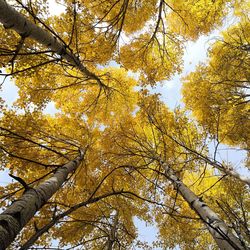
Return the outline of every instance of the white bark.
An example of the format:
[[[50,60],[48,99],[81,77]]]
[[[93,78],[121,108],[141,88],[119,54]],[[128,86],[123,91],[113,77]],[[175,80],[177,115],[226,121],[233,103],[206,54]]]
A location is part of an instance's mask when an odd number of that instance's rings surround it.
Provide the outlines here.
[[[231,167],[223,166],[223,170],[222,171],[224,170],[225,173],[236,178],[242,182],[246,184],[250,187],[250,178],[241,174],[237,172],[232,168]]]
[[[206,162],[220,171],[232,177],[237,178],[237,179],[250,187],[250,178],[239,173],[233,169],[233,168],[226,165],[220,163],[215,160],[208,159],[210,158],[208,157],[203,155],[194,150],[179,142],[171,136],[167,134],[168,137],[176,143],[187,150],[188,151],[197,156],[197,157],[202,159]]]
[[[28,189],[24,194],[3,212],[0,216],[0,250],[6,249],[15,238],[16,236],[42,206],[51,198],[53,194],[57,192],[65,181],[69,173],[74,172],[80,164],[83,159],[84,153],[81,151],[79,156],[61,167],[57,169],[53,176],[36,187]]]
[[[116,234],[118,222],[118,211],[116,211],[113,219],[113,224],[112,222],[110,233],[108,237],[108,241],[107,250],[112,250],[116,239]]]
[[[221,219],[219,217],[208,205],[197,196],[179,179],[171,168],[164,162],[160,158],[156,159],[160,162],[165,171],[167,178],[170,179],[174,186],[185,200],[187,201],[190,206],[202,220],[206,226],[220,249],[223,250],[244,249],[238,238],[231,233],[228,227],[225,222]]]
[[[193,153],[198,157],[203,159],[206,162],[220,171],[228,175],[238,179],[238,180],[242,182],[250,187],[250,178],[239,173],[233,169],[233,168],[223,164],[220,164],[219,162],[211,160],[207,157],[200,154],[186,147],[186,149]]]
[[[0,21],[6,29],[13,29],[22,36],[31,38],[35,40],[39,43],[50,48],[54,52],[58,54],[67,61],[71,64],[76,67],[85,75],[91,79],[95,80],[99,85],[103,85],[99,78],[93,73],[89,71],[71,51],[65,47],[65,45],[61,43],[58,39],[45,30],[39,27],[35,24],[28,20],[26,17],[19,13],[13,8],[7,4],[5,0],[0,0]]]

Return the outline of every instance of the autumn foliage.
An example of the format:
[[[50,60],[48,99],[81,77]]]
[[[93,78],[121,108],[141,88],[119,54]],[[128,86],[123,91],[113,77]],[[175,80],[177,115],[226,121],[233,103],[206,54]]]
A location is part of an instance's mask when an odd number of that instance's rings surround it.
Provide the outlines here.
[[[11,107],[5,103],[5,96],[0,101],[0,170],[9,174],[14,181],[0,188],[2,213],[0,217],[0,249],[64,249],[250,249],[249,217],[250,201],[249,193],[250,179],[246,174],[249,169],[250,127],[250,66],[250,5],[248,0],[142,0],[76,1],[62,0],[58,2],[65,7],[65,11],[58,15],[51,15],[48,0],[22,1],[16,0],[10,1],[0,0],[0,61],[2,86],[9,84],[9,78],[18,88],[19,97]],[[183,55],[188,41],[196,41],[199,37],[208,35],[216,29],[222,30],[219,37],[214,40],[207,53],[208,58],[182,79],[182,105],[172,110],[161,99],[161,93],[153,94],[151,90],[182,72],[183,68]],[[222,146],[240,150],[246,158],[240,169],[219,157],[218,149]],[[141,241],[138,219],[157,228],[158,233],[154,242]],[[54,115],[45,112],[46,106],[52,103],[57,107]]]

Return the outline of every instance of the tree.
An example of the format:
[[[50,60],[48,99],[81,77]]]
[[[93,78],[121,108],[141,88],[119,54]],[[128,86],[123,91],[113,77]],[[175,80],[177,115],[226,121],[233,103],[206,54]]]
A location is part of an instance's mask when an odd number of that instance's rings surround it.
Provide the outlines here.
[[[49,16],[45,2],[39,0],[32,2],[14,1],[11,8],[5,1],[0,0],[0,20],[4,25],[0,31],[0,46],[1,66],[5,68],[4,77],[11,76],[19,88],[19,98],[12,109],[3,106],[0,129],[1,141],[1,164],[17,182],[9,184],[3,189],[2,204],[8,208],[3,212],[1,224],[3,250],[16,235],[6,236],[6,215],[32,194],[60,172],[65,171],[63,187],[46,194],[46,199],[29,214],[18,230],[27,224],[9,249],[26,249],[32,245],[48,247],[53,239],[59,240],[60,247],[86,247],[90,249],[127,249],[135,247],[150,248],[147,244],[138,241],[134,220],[135,216],[149,223],[157,222],[160,242],[155,242],[155,246],[190,248],[215,248],[216,244],[221,249],[247,249],[249,245],[249,232],[246,212],[249,208],[248,178],[239,174],[229,165],[219,161],[208,153],[207,137],[216,137],[217,142],[248,148],[248,128],[247,118],[248,104],[248,43],[249,30],[246,14],[239,15],[239,1],[143,1],[124,0],[118,1],[62,1],[67,10],[59,16]],[[233,11],[240,16],[240,23],[230,28],[223,41],[217,42],[210,51],[211,61],[209,66],[202,65],[198,71],[187,78],[184,89],[186,107],[193,110],[199,125],[182,109],[171,111],[160,101],[158,95],[149,95],[147,88],[167,79],[182,70],[182,56],[186,40],[194,40],[218,27],[226,14]],[[43,115],[43,109],[50,100],[54,102],[59,112],[55,116]],[[84,148],[84,162],[70,171],[66,171],[65,164],[76,166],[74,159]],[[31,201],[26,201],[21,211],[28,211]],[[210,81],[215,79],[217,88],[212,89]],[[206,111],[206,105],[201,105],[204,101],[209,103],[210,110]],[[21,218],[14,213],[14,222]],[[136,81],[131,71],[138,76]]]
[[[56,37],[45,31],[25,18],[24,16],[20,14],[11,7],[10,7],[4,0],[0,2],[1,6],[0,10],[1,18],[1,22],[5,28],[11,28],[17,32],[21,36],[21,40],[19,45],[22,46],[22,44],[26,38],[30,38],[35,40],[42,45],[51,48],[51,51],[56,53],[59,55],[71,64],[76,67],[84,74],[91,79],[95,79],[99,82],[101,81],[85,67],[82,64],[76,56],[70,51],[66,49],[66,45],[60,41],[58,41]],[[20,49],[22,48],[17,48]]]
[[[249,150],[249,133],[250,123],[248,115],[249,111],[249,52],[246,48],[249,43],[249,22],[242,21],[225,31],[221,40],[215,42],[209,53],[210,60],[208,65],[199,65],[196,70],[186,77],[183,90],[184,98],[187,108],[191,109],[198,122],[204,127],[216,138],[217,142],[239,147],[244,150]]]
[[[128,199],[134,196],[138,199],[141,197],[135,192],[135,181],[117,166],[109,166],[107,160],[102,156],[103,152],[99,145],[99,130],[94,127],[92,132],[86,128],[83,135],[84,123],[77,118],[61,117],[56,118],[48,117],[43,117],[41,113],[34,113],[32,114],[18,115],[13,113],[9,114],[5,113],[5,119],[1,123],[9,128],[1,127],[2,135],[3,138],[1,147],[4,153],[4,158],[9,163],[5,166],[10,168],[14,177],[31,190],[24,193],[23,197],[20,202],[27,196],[26,193],[30,196],[29,192],[34,193],[41,186],[34,187],[34,182],[39,183],[42,179],[56,171],[60,172],[65,170],[65,166],[61,166],[61,162],[63,162],[78,150],[78,143],[88,144],[84,159],[84,163],[75,170],[67,179],[64,185],[64,189],[57,193],[48,203],[44,201],[43,208],[36,217],[28,224],[27,231],[23,231],[23,238],[16,242],[13,248],[21,247],[25,248],[54,225],[57,223],[61,224],[58,231],[58,226],[53,234],[54,237],[62,237],[61,244],[83,244],[87,241],[91,241],[91,238],[98,238],[103,231],[98,230],[100,223],[114,211],[115,207],[119,210],[120,218],[122,226],[122,234],[126,234],[120,240],[125,247],[135,236],[134,230],[132,224],[132,216],[139,215],[141,210],[146,210],[147,207],[140,202],[130,202]],[[9,189],[20,195],[20,187],[11,185],[6,188],[7,196]],[[68,225],[73,223],[77,225],[79,221],[79,225],[75,229],[75,239],[72,238],[72,233],[66,233],[73,230]],[[104,203],[88,209],[85,206],[105,199]],[[77,229],[82,223],[85,224],[88,220],[89,222],[86,230],[79,232]],[[108,199],[112,195],[125,195],[120,198]],[[7,209],[3,214],[2,222],[6,220],[5,215],[9,210]],[[11,241],[11,237],[4,235],[3,239]],[[19,199],[16,200],[11,207],[19,204]],[[79,134],[71,133],[78,127]],[[24,205],[24,209],[29,209],[29,200],[27,205]],[[104,235],[99,239],[104,240],[108,237]],[[31,158],[38,153],[35,161]],[[16,129],[17,123],[23,126]],[[26,243],[27,237],[33,238]],[[36,167],[36,174],[34,174],[34,167]],[[22,157],[25,151],[26,158]],[[124,178],[124,182],[119,181]],[[52,218],[50,222],[49,214]],[[35,235],[31,237],[33,232]],[[62,220],[66,217],[65,221]]]
[[[49,100],[50,92],[55,90],[55,85],[43,73],[48,66],[48,72],[56,74],[61,71],[60,78],[64,75],[72,76],[72,71],[66,70],[72,66],[76,66],[81,72],[73,73],[74,83],[60,85],[61,80],[56,80],[59,84],[56,89],[64,88],[73,84],[82,86],[82,82],[93,85],[97,80],[101,88],[108,86],[108,82],[102,79],[103,73],[99,72],[98,64],[104,65],[111,60],[115,60],[119,64],[126,69],[139,72],[141,85],[155,85],[156,81],[168,79],[175,73],[181,71],[181,58],[183,51],[183,37],[181,33],[174,33],[166,24],[166,20],[171,13],[175,13],[178,19],[183,16],[178,9],[164,1],[143,1],[139,2],[127,1],[112,1],[106,5],[106,3],[78,2],[80,3],[65,1],[67,12],[59,17],[54,17],[43,20],[27,6],[18,1],[18,6],[22,8],[28,18],[33,19],[45,28],[37,28],[29,21],[7,6],[5,1],[1,1],[1,21],[9,27],[15,29],[21,34],[30,35],[19,38],[15,33],[9,31],[7,36],[3,35],[1,43],[4,54],[3,66],[10,62],[11,69],[9,74],[20,74],[16,81],[18,86],[23,86],[22,76],[31,79],[30,83],[25,85],[25,89],[19,87],[22,98],[31,92],[29,88],[40,90],[39,96],[45,89],[44,101]],[[209,11],[214,15],[218,6],[211,1],[210,5],[213,10],[209,10],[204,5],[200,4],[198,10],[195,7],[187,23],[184,18],[180,19],[188,29],[192,26],[192,35],[198,37],[200,23],[193,20],[196,16],[209,18]],[[219,15],[215,23],[210,21],[203,33],[208,33],[223,17]],[[36,4],[32,7],[43,17],[48,14]],[[20,18],[18,22],[21,26],[13,26],[13,20],[8,17],[13,16]],[[128,36],[129,42],[123,45],[119,43],[124,35]],[[28,37],[37,39],[42,46],[37,45]],[[57,66],[60,61],[64,66],[64,70]],[[138,19],[137,25],[133,25],[135,15]],[[220,4],[221,11],[228,6]],[[23,28],[22,23],[27,23],[23,30],[18,30]],[[39,32],[40,37],[33,37]],[[55,45],[49,40],[57,41]],[[150,19],[153,25],[147,24]],[[58,30],[56,34],[52,27]],[[55,51],[60,56],[54,56]],[[67,62],[61,61],[64,57]],[[36,102],[35,97],[31,100]],[[86,65],[80,63],[78,59]],[[47,50],[49,45],[51,49]],[[6,34],[4,30],[1,31]]]
[[[51,197],[62,185],[65,181],[69,174],[73,172],[79,165],[83,159],[84,153],[81,151],[79,156],[73,160],[68,163],[57,169],[54,175],[43,183],[39,185],[34,189],[27,186],[25,186],[26,191],[21,198],[16,201],[7,209],[1,214],[0,222],[1,226],[0,231],[1,239],[0,246],[1,244],[1,249],[5,249],[12,242],[16,236],[26,224],[34,215]]]
[[[113,153],[127,160],[125,166],[135,171],[140,171],[141,175],[151,184],[153,189],[163,189],[157,198],[163,200],[166,187],[172,184],[177,193],[175,196],[180,195],[189,205],[207,227],[220,249],[244,249],[244,243],[242,243],[231,234],[229,228],[207,204],[203,201],[202,197],[197,196],[184,184],[182,180],[188,171],[192,170],[199,178],[203,179],[202,174],[204,170],[201,164],[203,159],[189,153],[186,148],[191,146],[196,148],[197,151],[201,150],[205,151],[202,141],[202,133],[194,130],[195,128],[192,124],[188,124],[187,118],[180,113],[175,117],[157,100],[157,96],[143,99],[141,112],[137,113],[138,117],[134,120],[127,121],[116,133],[114,141],[115,146],[111,149]],[[166,130],[169,133],[178,131],[177,138],[183,140],[183,143],[178,143],[165,133]],[[171,212],[168,210],[164,212],[174,216],[175,211],[175,202]],[[195,187],[198,181],[194,179],[191,186]],[[165,176],[165,180],[158,176],[159,175]],[[156,125],[154,119],[160,122]],[[153,195],[151,190],[147,195]],[[118,153],[113,151],[118,149]],[[166,207],[171,207],[168,203]],[[109,135],[115,134],[110,132]],[[139,125],[136,121],[140,121]],[[181,132],[178,128],[182,128]],[[181,145],[189,145],[186,147]],[[220,179],[214,182],[220,181]]]

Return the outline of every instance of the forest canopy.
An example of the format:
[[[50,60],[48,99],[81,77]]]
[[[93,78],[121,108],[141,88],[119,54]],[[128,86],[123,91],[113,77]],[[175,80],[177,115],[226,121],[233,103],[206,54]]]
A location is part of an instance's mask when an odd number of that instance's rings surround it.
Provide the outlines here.
[[[0,187],[0,250],[9,249],[183,249],[250,249],[249,211],[250,207],[249,189],[250,105],[250,2],[246,0],[161,0],[58,0],[57,4],[64,6],[64,12],[54,15],[49,0],[0,0],[0,64],[1,88],[12,82],[18,87],[18,98],[11,106],[7,105],[5,95],[0,100],[0,171],[14,180]],[[183,72],[184,54],[188,43],[210,35],[219,29],[221,33],[208,45],[207,59],[182,78],[182,104],[172,109],[160,98],[164,93],[157,92],[157,86],[163,85]],[[240,167],[220,157],[220,147],[228,148],[245,158]],[[158,230],[154,243],[140,238],[142,228],[138,228],[138,219]],[[56,108],[56,114],[46,114],[45,109],[52,102]]]

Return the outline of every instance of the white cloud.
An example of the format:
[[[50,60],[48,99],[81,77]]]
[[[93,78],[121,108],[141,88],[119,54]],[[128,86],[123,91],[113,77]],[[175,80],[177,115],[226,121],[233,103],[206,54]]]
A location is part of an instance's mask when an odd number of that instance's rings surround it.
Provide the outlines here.
[[[48,1],[49,5],[49,11],[51,15],[59,15],[64,12],[65,12],[66,9],[65,6],[59,3],[55,0],[50,0]]]
[[[15,85],[13,81],[12,82],[9,76],[4,82],[0,91],[0,97],[2,97],[2,98],[9,107],[17,100],[18,96],[18,89],[16,85]],[[0,82],[1,84],[4,78],[0,76]]]
[[[163,84],[166,88],[170,90],[174,88],[175,88],[175,84],[177,84],[172,80],[170,81],[164,81]]]

